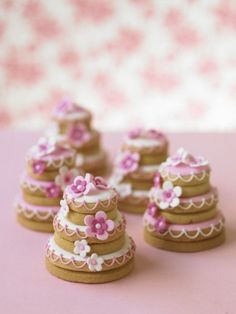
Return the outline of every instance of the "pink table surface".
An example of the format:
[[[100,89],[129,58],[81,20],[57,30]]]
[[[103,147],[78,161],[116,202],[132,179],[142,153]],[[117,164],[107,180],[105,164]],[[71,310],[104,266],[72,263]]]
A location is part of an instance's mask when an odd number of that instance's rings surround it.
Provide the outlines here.
[[[1,201],[2,213],[0,221],[0,245],[1,249],[0,268],[0,313],[55,313],[59,314],[82,313],[188,313],[236,313],[236,221],[235,204],[236,198],[235,177],[236,134],[169,134],[172,152],[180,146],[196,153],[200,153],[208,158],[213,168],[212,180],[218,187],[220,191],[220,204],[225,214],[227,221],[227,241],[223,246],[209,251],[189,254],[172,253],[155,249],[145,244],[142,235],[141,216],[127,215],[128,231],[136,241],[137,247],[136,266],[134,271],[127,277],[119,281],[98,285],[92,285],[76,284],[60,280],[50,275],[46,270],[44,264],[44,246],[49,235],[32,232],[23,228],[16,223],[14,210],[12,204],[18,188],[18,177],[24,167],[24,156],[26,150],[38,136],[34,133],[10,131],[2,131],[0,135],[1,159]],[[113,154],[119,147],[121,139],[120,134],[105,134],[104,143]]]

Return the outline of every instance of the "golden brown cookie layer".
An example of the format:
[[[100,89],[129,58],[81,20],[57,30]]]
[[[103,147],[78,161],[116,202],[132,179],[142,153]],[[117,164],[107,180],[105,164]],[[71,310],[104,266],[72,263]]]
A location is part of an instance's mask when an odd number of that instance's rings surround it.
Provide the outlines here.
[[[68,220],[75,224],[80,225],[85,225],[84,220],[85,216],[87,216],[87,214],[83,214],[75,212],[69,211],[67,215]],[[108,219],[110,219],[115,220],[117,216],[117,211],[116,209],[108,212],[106,212],[106,214]],[[92,213],[91,215],[93,215]]]
[[[112,241],[104,241],[101,243],[96,243],[90,244],[91,250],[88,254],[89,256],[93,253],[97,253],[99,255],[103,255],[112,253],[119,250],[123,247],[125,240],[125,238],[124,233],[120,235],[120,237]],[[64,239],[57,233],[55,233],[54,236],[54,240],[57,245],[63,249],[69,252],[73,253],[74,247],[74,242],[69,241]]]
[[[46,206],[59,206],[61,198],[49,198],[45,196],[44,197],[38,196],[31,194],[29,194],[24,191],[23,192],[23,197],[26,202],[33,205]]]
[[[209,220],[215,217],[217,212],[216,208],[211,209],[206,211],[195,213],[185,213],[177,214],[163,210],[162,212],[161,210],[161,215],[165,217],[169,223],[176,224],[184,225],[187,224],[196,223],[204,221]]]
[[[46,232],[53,232],[53,225],[52,221],[50,222],[45,221],[43,222],[26,219],[22,214],[17,214],[17,221],[24,227],[28,229],[35,230],[33,231]]]
[[[182,193],[181,197],[192,197],[205,194],[209,192],[211,190],[211,186],[209,182],[207,182],[202,184],[193,186],[186,186],[182,187]]]
[[[125,276],[129,274],[133,269],[134,267],[134,259],[132,259],[123,266],[118,268],[100,272],[79,272],[61,268],[54,265],[46,258],[46,267],[49,272],[53,275],[61,279],[68,281],[84,283],[103,283],[112,281],[120,279]]]
[[[217,236],[199,241],[184,242],[180,242],[172,241],[160,238],[156,236],[154,236],[145,229],[144,232],[144,238],[146,242],[152,246],[165,250],[177,252],[194,252],[206,250],[216,247],[222,244],[225,240],[225,234],[224,230],[219,234]]]

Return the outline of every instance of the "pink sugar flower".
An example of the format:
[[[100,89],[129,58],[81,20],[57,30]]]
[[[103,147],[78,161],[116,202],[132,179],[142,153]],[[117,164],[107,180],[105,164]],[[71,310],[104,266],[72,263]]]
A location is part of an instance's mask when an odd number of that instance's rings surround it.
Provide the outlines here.
[[[84,258],[87,256],[87,252],[88,254],[91,250],[91,247],[89,246],[87,241],[84,239],[80,240],[78,240],[74,242],[74,253]]]
[[[101,257],[100,257],[95,253],[94,253],[89,257],[88,257],[86,262],[90,271],[101,271],[102,269],[102,264],[104,263],[104,259]]]
[[[137,170],[140,158],[140,155],[137,153],[123,152],[118,158],[118,166],[120,171],[124,174],[126,174],[134,172],[136,170]]]
[[[31,154],[37,159],[39,159],[44,156],[48,155],[54,152],[56,148],[56,141],[55,137],[51,136],[49,137],[43,137],[38,140],[37,144],[33,146],[30,150]]]
[[[115,226],[113,221],[109,219],[107,219],[107,217],[106,213],[102,211],[98,211],[95,216],[91,215],[89,215],[85,216],[84,221],[87,226],[86,231],[87,236],[91,237],[95,237],[100,240],[106,240],[108,237],[108,232],[113,230]]]
[[[56,105],[55,109],[55,113],[59,114],[63,114],[67,113],[71,111],[73,107],[73,103],[68,99],[66,98],[64,99]]]
[[[164,134],[163,133],[158,131],[155,129],[150,129],[146,131],[146,134],[147,138],[159,140],[163,138],[164,138]]]
[[[163,233],[165,233],[168,229],[168,224],[165,218],[166,217],[160,216],[159,216],[156,221],[155,226],[156,231],[162,234]]]
[[[78,124],[71,127],[68,134],[69,139],[78,144],[81,145],[86,142],[90,140],[91,136],[87,129],[85,125],[81,123],[82,124]]]
[[[162,209],[166,209],[169,207],[173,208],[178,206],[180,202],[179,196],[180,197],[182,193],[182,188],[178,186],[174,187],[172,183],[173,182],[167,181],[165,182],[164,183],[162,189],[158,188],[155,191],[155,198],[157,203],[161,210]]]
[[[147,211],[148,214],[153,217],[157,215],[159,211],[159,210],[156,204],[152,202],[148,204]]]
[[[137,128],[135,129],[134,129],[129,132],[128,133],[128,138],[133,139],[139,138],[141,136],[142,132],[143,132],[141,128]]]
[[[106,190],[110,187],[109,186],[105,180],[100,176],[98,176],[94,178],[94,180],[96,188],[100,189],[101,190]]]
[[[52,183],[46,188],[45,189],[45,193],[48,198],[55,198],[59,197],[59,196],[61,193],[62,192],[60,187],[54,183]]]
[[[191,167],[197,167],[204,166],[208,164],[208,161],[206,160],[202,157],[201,156],[195,157],[182,148],[180,148],[177,152],[177,153],[172,156],[168,158],[166,163],[167,165],[176,166],[183,164],[187,165]]]
[[[81,176],[77,176],[74,180],[73,184],[71,186],[71,190],[76,194],[79,196],[86,195],[95,190],[96,189],[94,181],[94,177],[90,174],[86,173],[85,177]]]
[[[69,169],[65,166],[64,166],[59,169],[59,174],[56,176],[55,181],[56,184],[61,187],[62,190],[65,190],[66,186],[72,184],[74,179],[78,174],[79,173],[77,169],[73,168],[74,169]]]
[[[35,174],[39,174],[39,175],[43,174],[46,169],[46,163],[44,161],[40,160],[34,160],[32,164],[32,169]]]

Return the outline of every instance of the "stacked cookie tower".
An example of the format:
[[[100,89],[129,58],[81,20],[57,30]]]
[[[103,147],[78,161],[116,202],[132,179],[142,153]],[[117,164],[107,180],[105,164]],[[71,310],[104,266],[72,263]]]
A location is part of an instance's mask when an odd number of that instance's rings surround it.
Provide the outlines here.
[[[125,232],[125,221],[117,209],[117,194],[115,190],[109,187],[102,177],[93,177],[90,173],[83,176],[79,176],[75,178],[73,183],[66,188],[64,194],[64,198],[61,203],[61,208],[54,221],[54,227],[55,231],[54,235],[49,241],[46,248],[46,265],[49,272],[58,277],[65,280],[77,282],[92,283],[102,283],[118,279],[126,275],[131,271],[133,267],[135,246],[133,241]]]
[[[66,99],[59,103],[56,107],[53,113],[53,119],[56,124],[56,133],[77,152],[76,162],[76,166],[86,172],[90,172],[97,175],[98,174],[100,175],[105,173],[106,169],[106,156],[105,152],[101,147],[101,141],[100,134],[95,130],[91,127],[92,116],[90,112],[84,108],[76,104],[68,99]]]
[[[202,157],[196,157],[190,154],[183,149],[179,149],[178,152],[161,165],[159,178],[150,193],[150,202],[144,216],[145,240],[152,245],[167,250],[183,252],[191,252],[203,250],[215,247],[221,244],[224,240],[224,217],[217,207],[218,199],[217,190],[210,185],[210,167],[208,162]]]
[[[150,189],[153,185],[153,181],[155,181],[155,175],[161,163],[167,158],[168,150],[168,142],[166,137],[164,134],[153,129],[147,130],[138,129],[130,132],[125,138],[121,148],[121,152],[118,154],[113,174],[111,178],[111,182],[115,187],[120,195],[119,204],[120,209],[128,212],[139,213],[143,213],[147,206],[149,200],[148,195]]]
[[[18,196],[16,201],[17,217],[18,221],[24,226],[33,230],[49,232],[53,231],[53,219],[60,207],[60,201],[65,187],[73,181],[74,177],[78,174],[78,170],[74,169],[75,153],[72,149],[63,146],[54,139],[56,138],[46,138],[44,137],[39,139],[38,143],[31,148],[27,154],[27,171],[22,175],[20,183],[22,192],[20,196]]]

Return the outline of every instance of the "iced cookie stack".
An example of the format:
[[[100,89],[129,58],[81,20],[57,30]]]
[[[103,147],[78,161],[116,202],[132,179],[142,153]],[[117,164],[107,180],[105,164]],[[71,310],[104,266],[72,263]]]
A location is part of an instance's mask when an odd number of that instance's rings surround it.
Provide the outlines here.
[[[154,246],[171,251],[187,252],[191,252],[209,249],[220,245],[224,240],[224,217],[217,207],[218,199],[217,190],[210,185],[210,167],[208,162],[202,157],[196,157],[190,154],[183,149],[179,149],[176,154],[169,158],[161,165],[159,179],[151,190],[150,195],[150,202],[144,216],[144,234],[146,242]]]
[[[54,221],[54,235],[49,241],[46,248],[46,264],[48,271],[57,277],[69,281],[89,283],[101,283],[116,280],[128,274],[133,269],[135,246],[133,240],[125,233],[125,221],[117,209],[117,194],[115,190],[107,185],[107,183],[100,177],[95,177],[90,174],[83,176],[79,176],[75,178],[73,183],[66,188],[64,194],[64,198],[61,202],[61,208]]]
[[[148,194],[151,187],[152,187],[155,180],[155,175],[161,163],[166,160],[168,152],[168,142],[166,137],[164,134],[153,129],[147,130],[137,129],[128,133],[123,142],[120,153],[118,154],[113,173],[111,178],[111,182],[115,187],[119,194],[119,208],[124,211],[136,213],[144,213],[148,203]]]
[[[81,168],[86,172],[90,172],[97,175],[104,174],[106,170],[106,165],[107,163],[105,151],[101,147],[101,140],[99,132],[93,129],[91,125],[92,116],[90,112],[84,108],[67,99],[57,105],[53,113],[53,119],[56,124],[56,131],[72,148],[76,150],[77,154],[76,161],[76,167]]]
[[[53,231],[53,227],[52,223],[55,215],[58,211],[60,207],[60,201],[66,185],[71,183],[79,171],[74,168],[75,152],[71,149],[56,142],[55,138],[48,138],[44,137],[39,139],[38,143],[31,148],[27,154],[27,168],[20,181],[21,191],[21,195],[18,196],[16,201],[17,219],[25,227],[38,231],[50,232]]]

